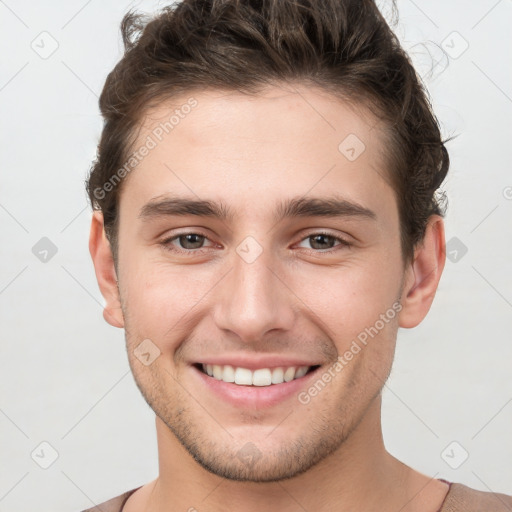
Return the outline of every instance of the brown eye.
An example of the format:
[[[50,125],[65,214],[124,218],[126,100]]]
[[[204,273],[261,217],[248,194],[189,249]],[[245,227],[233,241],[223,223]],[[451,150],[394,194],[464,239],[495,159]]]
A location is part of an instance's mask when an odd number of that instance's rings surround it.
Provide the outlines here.
[[[186,233],[182,233],[168,238],[162,241],[161,244],[166,250],[177,253],[194,255],[197,252],[201,252],[202,249],[208,249],[209,246],[204,246],[205,242],[210,240],[206,236],[195,232],[190,232]],[[210,243],[210,247],[212,247],[216,244]]]
[[[181,248],[188,249],[197,249],[201,247],[205,239],[205,237],[196,233],[191,233],[189,234],[179,235],[177,238],[179,241]]]
[[[314,249],[327,249],[332,248],[335,244],[335,238],[329,235],[320,234],[316,234],[309,237],[311,245]]]
[[[346,247],[350,247],[350,243],[339,237],[332,235],[328,233],[320,233],[312,233],[307,237],[302,240],[301,243],[307,242],[312,250],[315,252],[327,252],[327,253],[335,251],[339,248]],[[306,249],[310,249],[307,246]]]

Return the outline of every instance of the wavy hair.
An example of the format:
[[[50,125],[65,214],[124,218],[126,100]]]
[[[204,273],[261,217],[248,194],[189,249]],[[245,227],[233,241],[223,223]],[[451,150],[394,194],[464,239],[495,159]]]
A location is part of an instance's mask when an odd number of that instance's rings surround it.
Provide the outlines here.
[[[400,220],[401,248],[404,262],[412,259],[415,246],[423,239],[428,218],[434,214],[445,216],[445,196],[438,191],[449,169],[449,157],[426,90],[410,59],[373,0],[184,0],[164,8],[152,17],[132,12],[126,14],[120,24],[125,54],[107,77],[99,102],[104,124],[94,161],[86,181],[87,191],[92,207],[103,211],[105,231],[117,262],[118,202],[123,183],[109,188],[108,193],[97,194],[126,162],[144,114],[150,106],[183,93],[209,88],[229,90],[255,94],[266,85],[289,82],[314,85],[354,105],[364,105],[383,121],[385,144],[385,173],[396,195]]]

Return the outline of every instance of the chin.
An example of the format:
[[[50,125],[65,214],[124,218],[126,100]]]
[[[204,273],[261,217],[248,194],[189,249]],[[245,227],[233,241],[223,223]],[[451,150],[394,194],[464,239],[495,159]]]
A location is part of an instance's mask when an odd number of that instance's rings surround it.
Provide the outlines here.
[[[270,442],[268,428],[259,436],[244,436],[244,441],[239,441],[234,438],[227,439],[225,447],[217,440],[205,438],[203,434],[191,435],[191,430],[176,428],[166,423],[177,439],[197,463],[207,471],[220,477],[233,481],[261,483],[266,482],[275,482],[292,478],[309,470],[337,450],[344,440],[342,435],[335,435],[331,432],[329,436],[315,439],[315,435],[320,435],[318,431],[293,439],[288,436]]]

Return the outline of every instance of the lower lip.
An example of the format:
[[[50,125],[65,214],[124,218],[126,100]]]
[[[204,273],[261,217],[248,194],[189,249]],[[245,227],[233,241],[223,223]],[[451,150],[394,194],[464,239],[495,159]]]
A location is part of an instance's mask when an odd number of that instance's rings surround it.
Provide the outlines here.
[[[205,386],[224,401],[236,407],[264,409],[279,404],[292,396],[296,395],[310,383],[311,379],[315,377],[320,367],[297,379],[279,384],[274,384],[267,386],[253,386],[239,385],[232,383],[227,383],[209,376],[194,366],[190,367],[200,379]]]

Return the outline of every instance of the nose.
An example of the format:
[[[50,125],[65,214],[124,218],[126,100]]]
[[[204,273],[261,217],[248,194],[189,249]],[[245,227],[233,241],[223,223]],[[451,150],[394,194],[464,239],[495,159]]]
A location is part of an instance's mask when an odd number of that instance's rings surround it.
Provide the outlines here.
[[[262,341],[267,333],[274,330],[290,331],[295,323],[294,294],[286,285],[286,278],[277,270],[278,266],[268,251],[264,250],[254,261],[246,260],[238,254],[233,255],[233,267],[220,284],[213,316],[216,325],[219,329],[232,332],[242,341],[248,343]]]

